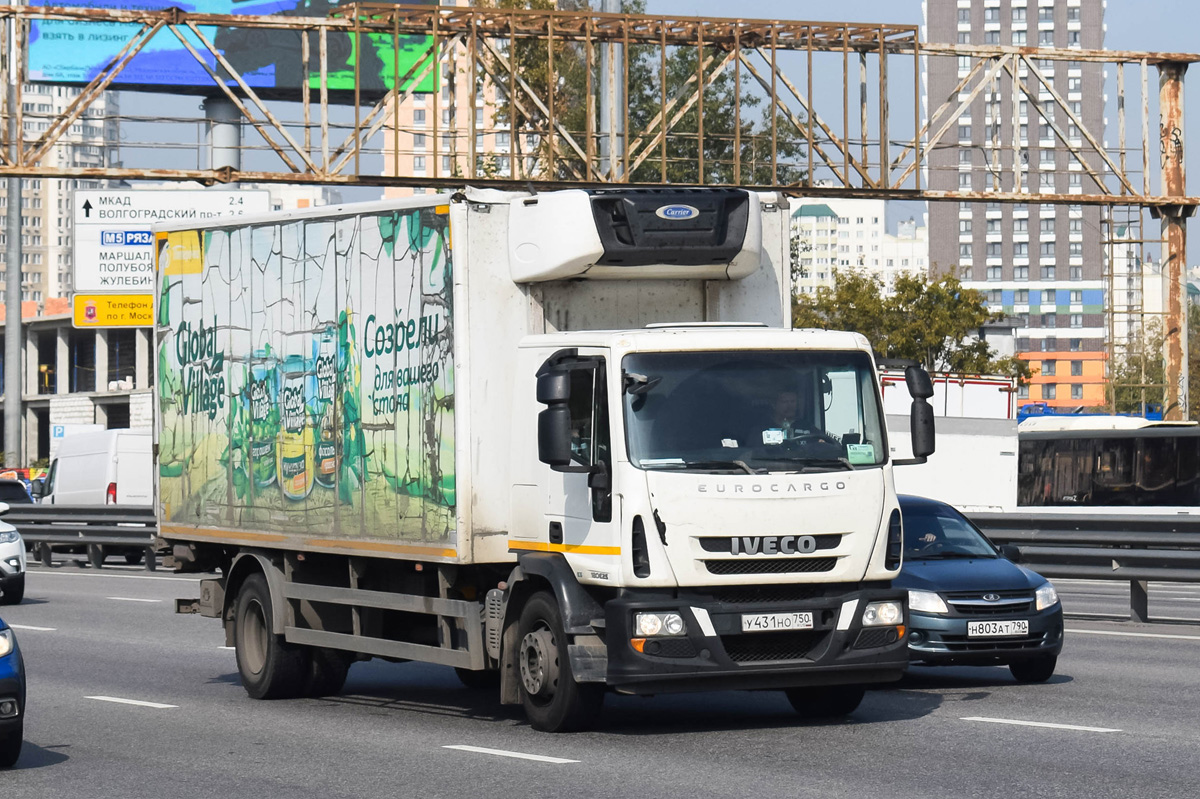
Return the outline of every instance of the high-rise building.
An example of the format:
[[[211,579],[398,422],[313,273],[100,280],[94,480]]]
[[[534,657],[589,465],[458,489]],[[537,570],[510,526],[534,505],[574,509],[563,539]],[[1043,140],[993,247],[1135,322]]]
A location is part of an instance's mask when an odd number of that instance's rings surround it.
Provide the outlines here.
[[[108,187],[108,181],[84,179],[48,179],[32,178],[22,180],[21,228],[22,232],[22,301],[43,303],[49,298],[65,296],[72,290],[73,265],[72,260],[73,208],[71,200],[74,189],[99,189]],[[105,92],[84,111],[82,115],[58,140],[49,157],[51,166],[95,168],[120,165],[117,93]],[[52,121],[62,117],[81,91],[78,87],[43,84],[27,84],[22,90],[24,135],[25,142],[33,142],[46,133]],[[0,265],[5,261],[5,227],[0,221]],[[7,211],[5,194],[0,190],[0,220]],[[7,290],[4,272],[0,267],[0,299]]]
[[[1101,190],[1059,137],[1056,127],[1074,147],[1087,150],[1077,118],[1089,132],[1103,135],[1103,85],[1102,64],[1034,58],[1035,71],[1020,61],[1016,71],[1023,88],[1014,102],[1013,83],[1005,70],[973,100],[957,123],[928,155],[927,185],[933,190],[1000,191],[1029,193],[1028,203],[968,202],[930,203],[929,231],[931,271],[956,271],[966,286],[984,291],[990,306],[1018,318],[1017,345],[1018,355],[1033,362],[1033,384],[1022,388],[1022,399],[1060,406],[1103,405],[1105,348],[1104,269],[1099,207],[1039,203],[1038,195],[1095,193]],[[1097,49],[1103,48],[1105,0],[924,0],[925,40],[942,43]],[[950,98],[965,102],[978,77],[954,98],[955,87],[970,73],[975,57],[926,57],[923,78],[927,114]],[[1072,362],[1066,373],[1056,367],[1059,358]],[[1065,101],[1071,113],[1057,104],[1054,93]]]
[[[882,274],[882,247],[885,231],[885,204],[884,200],[830,198],[817,200],[801,198],[793,201],[792,234],[796,240],[799,273],[795,281],[794,289],[797,294],[814,293],[819,286],[833,286],[835,270],[855,270]]]

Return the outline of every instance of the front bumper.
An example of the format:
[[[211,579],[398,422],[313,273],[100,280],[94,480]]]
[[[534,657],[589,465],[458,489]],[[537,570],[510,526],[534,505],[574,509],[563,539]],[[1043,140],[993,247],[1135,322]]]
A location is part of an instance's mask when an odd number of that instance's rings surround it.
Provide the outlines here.
[[[0,718],[0,734],[20,726],[23,719],[25,708],[25,684],[19,652],[14,652],[0,660],[0,700],[16,698],[19,706],[18,714],[9,718]]]
[[[23,542],[19,540],[14,542],[0,544],[0,583],[5,582],[9,579],[24,574],[26,570],[26,557]]]
[[[860,590],[842,586],[822,590],[819,586],[780,586],[781,594],[811,592],[812,597],[763,602],[761,593],[750,592],[751,602],[735,596],[733,590],[706,596],[647,591],[627,593],[606,603],[607,683],[623,693],[644,694],[679,691],[772,688],[895,681],[900,678],[909,660],[903,626],[862,627],[862,611],[871,601],[892,600],[906,606],[906,592],[887,589]],[[646,638],[643,652],[634,649],[634,618],[638,611],[679,612],[687,626],[684,636]],[[742,614],[781,613],[812,611],[813,630],[742,633]]]
[[[981,617],[952,617],[910,612],[908,617],[910,626],[908,645],[912,662],[930,665],[1004,665],[1017,661],[1050,655],[1057,656],[1061,651],[1063,643],[1063,619],[1061,603],[1041,612]],[[1005,621],[1013,619],[1028,619],[1030,632],[1026,636],[974,638],[968,636],[968,621]]]

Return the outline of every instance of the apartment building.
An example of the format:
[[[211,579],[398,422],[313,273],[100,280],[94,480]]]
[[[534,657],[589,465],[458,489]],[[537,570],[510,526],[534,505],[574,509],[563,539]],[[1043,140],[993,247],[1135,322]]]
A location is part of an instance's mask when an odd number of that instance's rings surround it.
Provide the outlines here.
[[[978,95],[953,131],[929,154],[928,187],[939,190],[1028,192],[1027,204],[931,202],[929,218],[930,268],[936,272],[955,270],[966,286],[984,291],[989,305],[1020,320],[1016,335],[1018,355],[1031,361],[1035,377],[1019,398],[1058,406],[1103,405],[1106,321],[1104,264],[1099,208],[1038,203],[1038,194],[1083,194],[1099,190],[1053,130],[1056,125],[1073,145],[1084,145],[1080,129],[1032,71],[1022,63],[1016,73],[1033,98],[1021,92],[1016,99],[1007,72]],[[924,0],[925,37],[928,41],[965,44],[1098,49],[1104,47],[1104,0]],[[1040,59],[1034,64],[1088,130],[1103,132],[1103,77],[1101,64]],[[973,57],[926,57],[923,78],[927,114],[951,96],[960,80],[970,73]],[[1010,153],[1015,139],[1019,151],[1015,168],[1010,157],[994,169],[993,142],[1005,142],[1003,153]],[[966,101],[969,91],[957,96]]]

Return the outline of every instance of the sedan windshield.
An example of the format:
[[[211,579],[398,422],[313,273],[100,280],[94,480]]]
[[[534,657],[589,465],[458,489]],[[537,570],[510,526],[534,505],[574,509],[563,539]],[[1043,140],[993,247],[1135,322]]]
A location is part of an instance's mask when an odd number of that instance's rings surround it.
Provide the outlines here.
[[[632,353],[623,359],[624,402],[630,462],[643,469],[741,473],[839,471],[878,466],[886,461],[887,447],[872,361],[866,352],[769,351]]]
[[[996,551],[968,520],[951,508],[944,506],[908,506],[903,508],[903,525],[905,545],[905,558],[918,559],[988,558],[998,557]]]

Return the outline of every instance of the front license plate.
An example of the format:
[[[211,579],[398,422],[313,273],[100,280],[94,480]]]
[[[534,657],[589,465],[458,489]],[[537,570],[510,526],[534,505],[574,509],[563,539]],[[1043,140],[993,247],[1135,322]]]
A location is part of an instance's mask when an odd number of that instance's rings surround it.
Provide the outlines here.
[[[813,612],[793,612],[789,613],[757,614],[742,614],[742,632],[763,632],[813,629]]]
[[[1028,635],[1028,620],[1007,620],[1005,621],[982,621],[968,622],[967,629],[968,637],[990,637],[1021,636]]]

